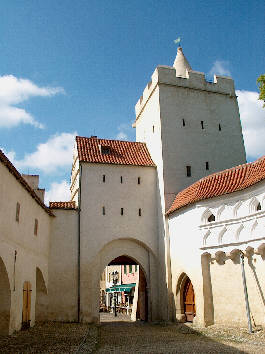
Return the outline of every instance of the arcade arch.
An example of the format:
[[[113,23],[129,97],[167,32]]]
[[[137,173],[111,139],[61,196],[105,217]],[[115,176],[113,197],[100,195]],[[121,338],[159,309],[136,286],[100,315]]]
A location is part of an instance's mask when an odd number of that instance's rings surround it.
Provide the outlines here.
[[[177,281],[176,296],[176,317],[183,322],[193,322],[193,320],[196,315],[195,295],[193,285],[190,279],[187,275],[186,273],[182,273],[179,278],[178,283]]]
[[[4,335],[9,334],[10,315],[11,295],[10,285],[8,276],[6,268],[4,263],[1,257],[0,258],[0,334]]]

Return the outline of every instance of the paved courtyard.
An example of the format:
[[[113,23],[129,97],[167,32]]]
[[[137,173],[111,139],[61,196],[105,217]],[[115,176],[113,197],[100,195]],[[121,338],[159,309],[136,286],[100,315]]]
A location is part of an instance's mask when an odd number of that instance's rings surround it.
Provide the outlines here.
[[[190,354],[195,353],[265,353],[265,331],[257,328],[253,334],[249,335],[246,329],[235,328],[231,329],[219,326],[212,326],[206,329],[202,329],[196,328],[191,325],[175,324],[167,324],[161,323],[153,324],[141,322],[131,322],[127,316],[119,314],[116,319],[112,314],[101,314],[101,323],[99,326],[73,323],[60,323],[50,322],[38,325],[26,331],[21,331],[10,336],[4,336],[0,337],[0,352],[12,354],[19,353],[114,353],[150,353],[186,353]]]

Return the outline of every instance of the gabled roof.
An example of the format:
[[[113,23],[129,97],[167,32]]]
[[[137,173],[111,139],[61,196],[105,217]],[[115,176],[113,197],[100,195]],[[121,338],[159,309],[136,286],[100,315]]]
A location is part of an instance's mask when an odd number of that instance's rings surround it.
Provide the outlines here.
[[[156,166],[152,160],[145,143],[138,142],[134,142],[115,140],[99,139],[96,137],[86,138],[88,137],[81,137],[77,136],[76,139],[77,145],[78,155],[80,162],[100,163],[111,164],[127,165],[144,166]]]
[[[76,209],[76,205],[75,201],[68,201],[64,202],[60,201],[61,202],[49,202],[49,208],[52,209],[59,209],[72,210]]]
[[[179,193],[176,196],[174,201],[166,214],[170,214],[179,209],[195,202],[227,194],[245,189],[265,179],[265,156],[264,156],[254,162],[241,165],[216,173],[210,175],[201,179]]]
[[[4,154],[1,149],[0,152],[0,160],[6,167],[9,171],[18,181],[23,187],[31,196],[49,215],[54,216],[51,210],[47,207],[46,206],[37,195],[35,192],[29,185],[22,176],[17,170],[14,166]]]

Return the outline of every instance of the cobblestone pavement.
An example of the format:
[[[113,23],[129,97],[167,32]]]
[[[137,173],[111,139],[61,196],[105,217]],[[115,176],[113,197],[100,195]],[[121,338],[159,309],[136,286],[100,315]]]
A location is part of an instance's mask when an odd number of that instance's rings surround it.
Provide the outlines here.
[[[220,354],[225,353],[265,353],[265,331],[256,329],[254,334],[248,334],[247,329],[233,328],[228,328],[220,326],[211,326],[207,328],[197,328],[191,325],[181,324],[167,324],[161,323],[153,324],[141,322],[131,322],[128,316],[119,314],[116,318],[111,314],[101,314],[101,322],[100,326],[74,323],[64,323],[48,322],[43,324],[39,324],[28,330],[18,332],[10,336],[0,336],[0,353],[55,353],[95,353],[99,354],[104,353],[126,354],[131,353],[148,353],[152,354],[163,353],[175,353],[179,354],[186,353],[190,354],[195,353],[216,353]]]

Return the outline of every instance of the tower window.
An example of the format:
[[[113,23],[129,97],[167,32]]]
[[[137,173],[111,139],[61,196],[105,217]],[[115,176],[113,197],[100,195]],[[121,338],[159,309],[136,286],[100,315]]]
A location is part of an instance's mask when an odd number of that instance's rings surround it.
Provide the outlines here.
[[[210,162],[206,161],[205,166],[206,166],[206,170],[209,170],[209,163]]]
[[[191,166],[186,166],[186,173],[187,177],[191,177]]]
[[[35,219],[34,228],[34,235],[37,236],[38,230],[38,219]]]
[[[124,215],[124,210],[125,209],[121,208],[121,215]]]
[[[104,175],[103,174],[102,179],[102,180],[104,184],[106,180],[106,176]]]
[[[141,178],[139,176],[138,178],[138,184],[142,183],[141,182]]]
[[[259,202],[256,208],[257,211],[260,211],[261,209],[261,204]]]
[[[142,215],[141,210],[141,208],[139,208],[138,213],[139,217],[140,216]]]
[[[204,129],[204,121],[201,121],[201,128]]]
[[[19,222],[20,214],[20,203],[17,202],[16,207],[16,221]]]
[[[154,134],[155,128],[154,124],[152,128],[153,132]]]
[[[219,124],[218,127],[219,131],[221,131],[221,124]]]
[[[105,215],[105,206],[103,206],[102,209],[102,215]]]
[[[123,177],[121,175],[120,180],[121,185],[123,182]]]
[[[182,124],[184,128],[185,126],[185,121],[186,120],[182,119]]]

